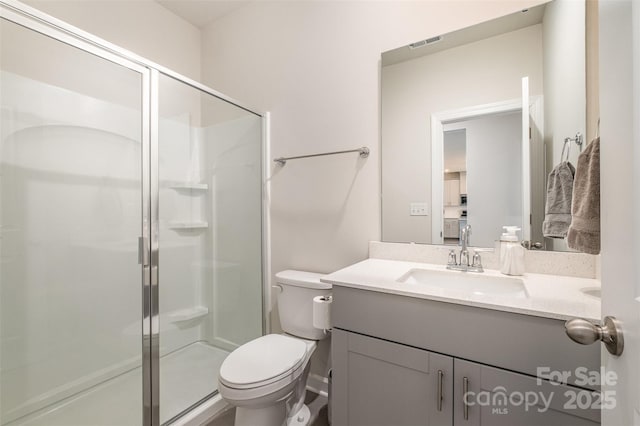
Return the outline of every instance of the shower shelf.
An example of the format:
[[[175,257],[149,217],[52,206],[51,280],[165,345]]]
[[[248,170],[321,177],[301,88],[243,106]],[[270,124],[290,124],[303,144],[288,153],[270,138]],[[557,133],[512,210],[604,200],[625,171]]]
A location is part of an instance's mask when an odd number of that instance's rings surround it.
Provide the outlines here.
[[[174,182],[169,185],[169,188],[176,190],[208,190],[208,184],[204,183],[186,182]]]
[[[174,323],[188,321],[206,316],[209,312],[208,308],[203,306],[195,306],[195,307],[183,309],[172,312],[168,315],[170,322]]]
[[[196,221],[172,221],[167,224],[170,229],[201,229],[208,228],[208,222]]]

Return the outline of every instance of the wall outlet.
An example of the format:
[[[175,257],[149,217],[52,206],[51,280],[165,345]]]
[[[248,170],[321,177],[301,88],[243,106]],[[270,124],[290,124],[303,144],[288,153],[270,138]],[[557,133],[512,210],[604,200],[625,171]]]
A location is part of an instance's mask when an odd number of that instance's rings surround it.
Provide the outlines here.
[[[410,216],[427,216],[428,214],[428,210],[427,203],[425,202],[419,202],[415,203],[410,203]]]

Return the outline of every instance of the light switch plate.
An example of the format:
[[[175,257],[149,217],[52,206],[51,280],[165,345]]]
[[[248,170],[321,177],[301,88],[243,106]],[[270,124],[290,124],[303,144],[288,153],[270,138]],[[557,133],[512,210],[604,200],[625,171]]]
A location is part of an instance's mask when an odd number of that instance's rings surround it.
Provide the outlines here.
[[[428,214],[428,210],[427,203],[425,202],[418,202],[414,203],[410,203],[410,216],[427,216]]]

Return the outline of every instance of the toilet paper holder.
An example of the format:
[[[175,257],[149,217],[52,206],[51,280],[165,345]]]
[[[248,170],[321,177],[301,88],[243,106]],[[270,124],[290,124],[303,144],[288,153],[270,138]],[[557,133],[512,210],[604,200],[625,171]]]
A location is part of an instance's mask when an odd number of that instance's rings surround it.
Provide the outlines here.
[[[323,295],[314,297],[313,304],[313,326],[318,329],[322,329],[326,335],[331,329],[331,321],[330,306],[333,300],[332,295]]]

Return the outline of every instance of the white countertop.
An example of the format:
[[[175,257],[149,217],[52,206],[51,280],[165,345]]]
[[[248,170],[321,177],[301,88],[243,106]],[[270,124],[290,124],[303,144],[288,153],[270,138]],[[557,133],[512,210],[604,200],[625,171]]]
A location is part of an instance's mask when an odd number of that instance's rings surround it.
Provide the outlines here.
[[[448,271],[445,265],[439,265],[391,260],[375,259],[368,259],[322,277],[321,281],[340,286],[367,290],[457,304],[562,320],[577,318],[582,318],[596,322],[601,321],[601,306],[600,299],[583,293],[579,289],[600,287],[599,280],[563,276],[527,273],[516,278],[522,279],[528,295],[526,298],[517,298],[506,295],[477,295],[468,291],[397,282],[400,278],[412,269],[426,269],[454,274],[461,274],[466,272]],[[487,276],[506,277],[498,271],[487,270],[479,275]]]

